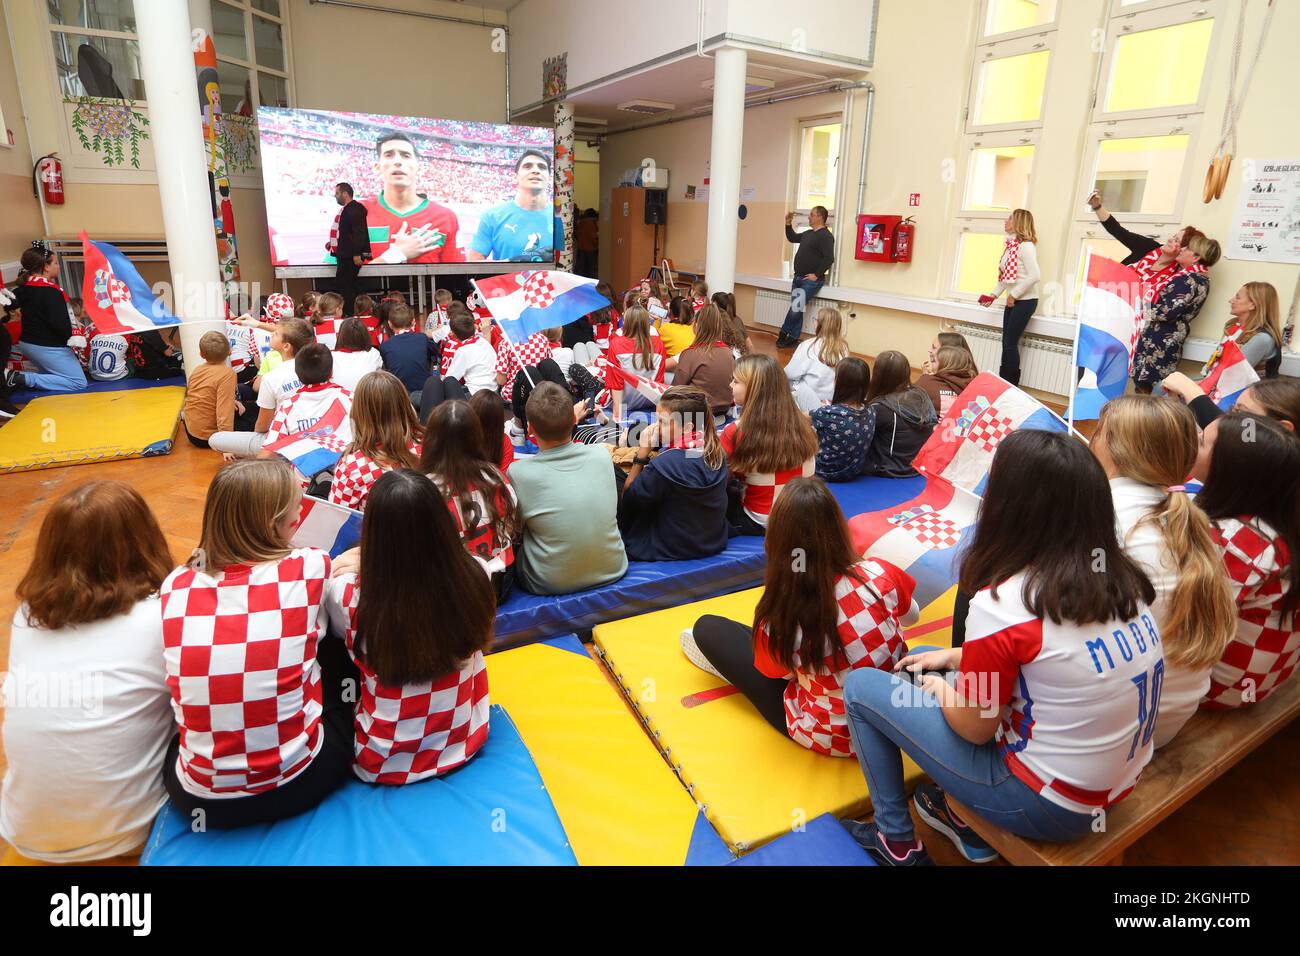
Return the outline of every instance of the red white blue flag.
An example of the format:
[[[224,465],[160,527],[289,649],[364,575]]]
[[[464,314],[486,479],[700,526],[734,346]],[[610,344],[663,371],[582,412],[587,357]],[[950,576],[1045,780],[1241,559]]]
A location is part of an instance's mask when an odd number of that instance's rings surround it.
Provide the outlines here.
[[[505,274],[472,281],[488,311],[511,342],[522,342],[536,332],[566,325],[612,303],[596,290],[596,280],[556,270],[539,270]]]
[[[1088,272],[1080,303],[1076,363],[1084,372],[1073,393],[1072,420],[1095,420],[1105,403],[1124,393],[1129,376],[1131,359],[1139,335],[1142,310],[1143,282],[1136,270],[1100,256],[1091,255],[1088,261]]]
[[[1069,429],[1063,420],[1024,392],[992,373],[980,373],[954,401],[914,459],[913,466],[927,476],[941,478],[953,485],[977,495],[983,494],[996,449],[1006,436],[1021,428],[1065,432]]]
[[[1230,410],[1244,390],[1260,380],[1258,374],[1245,357],[1234,340],[1224,344],[1219,360],[1210,374],[1200,384],[1203,391],[1224,411]]]
[[[292,547],[315,547],[326,551],[334,558],[360,543],[362,513],[308,496],[303,496],[298,526],[291,540]]]
[[[930,477],[922,493],[907,503],[880,511],[855,516],[848,521],[854,547],[859,553],[888,561],[912,576],[916,583],[914,596],[919,607],[924,608],[945,593],[958,581],[960,549],[973,531],[978,516],[980,499],[940,478]]]
[[[130,261],[110,243],[91,241],[83,230],[81,237],[85,268],[82,293],[85,310],[99,333],[121,335],[178,325],[180,321],[157,298]]]

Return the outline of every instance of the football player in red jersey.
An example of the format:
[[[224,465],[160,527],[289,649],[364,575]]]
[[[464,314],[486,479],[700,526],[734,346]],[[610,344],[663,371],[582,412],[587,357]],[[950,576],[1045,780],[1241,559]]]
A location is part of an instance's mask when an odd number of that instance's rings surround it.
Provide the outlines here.
[[[453,211],[416,192],[421,166],[419,155],[407,133],[390,129],[380,134],[376,144],[376,168],[384,185],[381,194],[373,198],[361,200],[366,210],[374,263],[425,263],[462,261],[462,254],[457,245],[458,219]]]

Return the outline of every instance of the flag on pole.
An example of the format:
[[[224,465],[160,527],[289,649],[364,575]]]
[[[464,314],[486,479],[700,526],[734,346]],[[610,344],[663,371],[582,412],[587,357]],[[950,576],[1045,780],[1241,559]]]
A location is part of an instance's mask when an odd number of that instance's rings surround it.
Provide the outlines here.
[[[362,520],[362,514],[342,506],[333,504],[305,495],[302,500],[298,526],[291,540],[292,547],[315,547],[327,551],[332,558],[357,545],[360,540]]]
[[[1220,409],[1226,411],[1230,410],[1244,390],[1259,381],[1259,376],[1239,348],[1235,341],[1228,341],[1224,346],[1218,362],[1211,373],[1200,384],[1202,389]]]
[[[179,324],[179,320],[160,302],[132,264],[119,250],[109,243],[91,241],[84,230],[80,235],[85,267],[82,294],[86,313],[93,321],[98,333],[119,335],[148,331]]]
[[[914,459],[913,466],[928,477],[939,478],[966,491],[982,496],[996,449],[1003,439],[1014,431],[1024,428],[1061,432],[1068,432],[1067,423],[1040,403],[993,373],[980,373],[954,401]]]
[[[957,583],[961,548],[972,533],[978,516],[980,499],[940,478],[930,477],[920,495],[905,504],[881,511],[855,516],[848,522],[855,550],[865,555],[889,561],[912,576],[916,580],[915,601],[923,609]]]
[[[472,281],[487,309],[505,335],[515,342],[522,342],[536,332],[568,324],[612,303],[596,290],[596,280],[555,270],[539,270],[500,275]]]
[[[1142,280],[1135,270],[1100,256],[1090,255],[1086,280],[1079,307],[1076,365],[1085,370],[1074,391],[1070,414],[1071,420],[1097,420],[1103,404],[1124,393],[1129,375],[1131,359],[1138,336],[1142,311]]]
[[[618,362],[602,357],[596,361],[597,367],[602,370],[606,388],[610,390],[619,390],[630,387],[644,397],[657,405],[663,394],[670,386],[644,377],[624,367]]]

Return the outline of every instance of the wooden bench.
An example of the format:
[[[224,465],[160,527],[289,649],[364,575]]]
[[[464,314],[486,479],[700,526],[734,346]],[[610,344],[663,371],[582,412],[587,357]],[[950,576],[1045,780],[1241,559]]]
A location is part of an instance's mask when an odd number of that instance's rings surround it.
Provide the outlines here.
[[[1021,838],[989,823],[953,800],[954,809],[1009,862],[1016,865],[1080,866],[1089,865],[1122,865],[1124,851],[1300,714],[1300,679],[1294,676],[1262,702],[1237,711],[1197,712],[1170,744],[1158,750],[1134,791],[1105,816],[1106,831],[1069,843],[1048,843]]]

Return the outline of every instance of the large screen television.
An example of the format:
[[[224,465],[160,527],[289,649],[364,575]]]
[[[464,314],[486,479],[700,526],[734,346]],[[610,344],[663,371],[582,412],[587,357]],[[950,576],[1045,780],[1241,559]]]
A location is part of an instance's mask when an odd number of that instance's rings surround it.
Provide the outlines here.
[[[334,187],[343,181],[352,185],[356,199],[366,207],[373,262],[387,264],[486,261],[553,262],[562,231],[553,200],[554,132],[549,128],[349,112],[259,107],[257,116],[272,259],[275,266],[309,266],[335,263],[327,245],[339,208]]]

